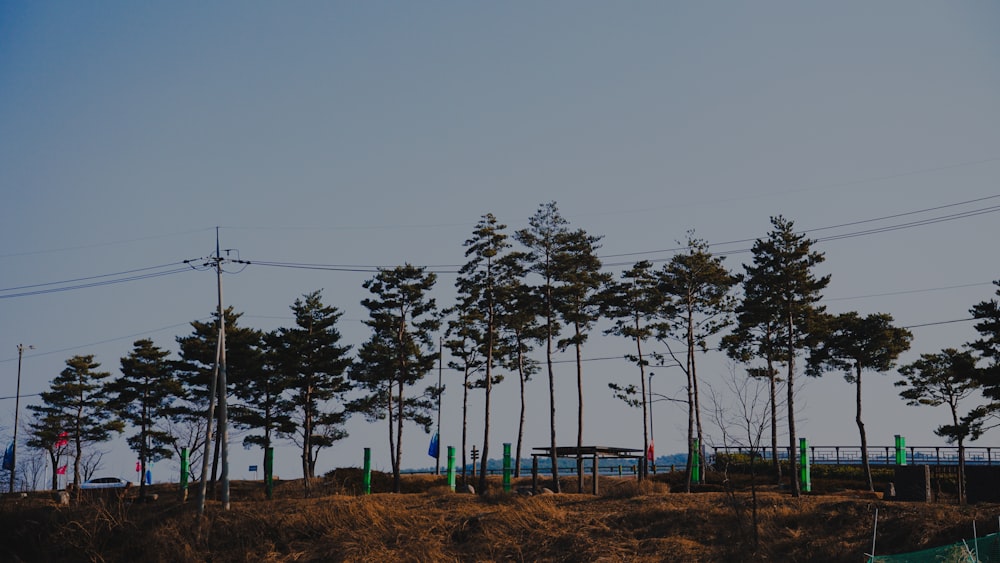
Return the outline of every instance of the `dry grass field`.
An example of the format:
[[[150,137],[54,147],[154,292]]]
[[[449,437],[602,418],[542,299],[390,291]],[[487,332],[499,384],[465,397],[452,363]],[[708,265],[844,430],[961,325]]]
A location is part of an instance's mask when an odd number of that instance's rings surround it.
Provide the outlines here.
[[[218,501],[209,501],[204,517],[198,517],[196,501],[180,502],[175,486],[155,485],[156,502],[136,503],[131,495],[91,497],[60,507],[47,494],[34,494],[24,498],[5,497],[0,506],[0,561],[244,562],[385,561],[862,561],[871,548],[873,515],[879,509],[878,553],[907,552],[969,537],[975,519],[981,534],[996,531],[1000,506],[884,502],[875,495],[844,489],[794,498],[769,486],[758,494],[759,542],[754,541],[750,493],[743,488],[726,491],[719,485],[701,487],[692,493],[672,492],[667,475],[640,485],[631,479],[601,478],[602,495],[576,494],[542,495],[502,494],[498,480],[485,495],[455,494],[445,487],[443,477],[407,476],[402,494],[359,495],[360,471],[339,470],[314,483],[311,498],[303,498],[301,481],[278,482],[273,501],[265,500],[260,482],[233,482],[231,511],[223,511]],[[388,476],[376,475],[373,490],[388,490]],[[564,490],[575,489],[575,479],[566,479]],[[531,480],[521,480],[514,488],[525,486]]]

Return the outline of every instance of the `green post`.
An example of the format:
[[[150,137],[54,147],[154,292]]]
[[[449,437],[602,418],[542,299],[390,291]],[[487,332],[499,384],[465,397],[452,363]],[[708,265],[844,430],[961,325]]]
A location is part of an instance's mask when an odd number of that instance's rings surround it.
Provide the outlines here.
[[[800,438],[800,479],[803,492],[811,492],[811,475],[807,441],[805,438]]]
[[[906,458],[905,447],[905,437],[896,434],[895,439],[895,445],[896,465],[901,466],[905,466],[907,463]]]
[[[693,444],[692,451],[693,452],[692,469],[691,481],[694,483],[701,483],[700,448],[699,440],[695,438],[692,443]],[[655,475],[655,466],[653,472]]]
[[[512,472],[511,445],[510,443],[504,443],[503,446],[504,451],[503,470],[503,489],[505,493],[511,492],[511,476]]]
[[[182,448],[181,454],[180,485],[182,490],[187,490],[189,479],[189,448]]]
[[[365,447],[364,452],[363,486],[363,492],[366,496],[371,493],[371,448]]]
[[[181,498],[186,502],[187,497],[189,478],[189,448],[182,448],[181,455],[180,480]]]
[[[448,485],[451,491],[455,493],[456,487],[456,477],[455,462],[456,454],[454,446],[448,446],[447,467],[447,473]]]
[[[273,471],[274,451],[274,447],[269,447],[265,450],[264,465],[264,477],[266,498],[269,500],[273,499]]]

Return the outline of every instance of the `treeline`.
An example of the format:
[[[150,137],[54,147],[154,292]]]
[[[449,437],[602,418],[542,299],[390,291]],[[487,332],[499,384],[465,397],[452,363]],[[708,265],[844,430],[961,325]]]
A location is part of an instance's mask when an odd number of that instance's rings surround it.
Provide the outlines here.
[[[728,270],[723,256],[713,255],[707,242],[689,232],[681,250],[660,266],[641,260],[616,277],[606,271],[597,255],[601,238],[569,225],[554,202],[541,204],[524,229],[511,232],[491,214],[483,215],[464,245],[466,260],[455,281],[455,304],[442,310],[431,295],[438,278],[425,268],[407,264],[381,270],[364,284],[370,336],[353,351],[336,328],[342,311],[324,302],[320,290],[306,294],[292,304],[293,326],[266,332],[240,325],[240,314],[229,308],[211,322],[191,322],[192,334],[177,337],[178,360],[146,338],[135,342],[114,379],[91,355],[74,356],[34,406],[28,445],[46,451],[53,468],[72,457],[74,481],[79,482],[87,448],[131,427],[128,442],[143,465],[190,450],[193,466],[210,463],[201,453],[206,441],[206,414],[219,367],[219,320],[225,327],[227,398],[230,422],[244,432],[243,445],[265,449],[282,439],[300,447],[306,493],[320,452],[346,436],[345,423],[353,414],[387,424],[391,466],[398,491],[405,427],[414,424],[428,432],[443,388],[423,382],[439,361],[439,339],[450,354],[449,366],[463,374],[461,467],[466,467],[470,392],[484,393],[480,478],[485,479],[489,461],[492,389],[506,377],[516,377],[521,399],[515,459],[522,459],[527,381],[543,372],[548,382],[551,476],[558,477],[554,353],[572,351],[576,376],[577,446],[584,445],[583,349],[599,323],[635,348],[626,358],[636,365],[637,385],[609,385],[615,395],[643,411],[644,449],[652,456],[647,367],[672,364],[685,373],[688,420],[688,486],[691,482],[693,453],[704,447],[703,401],[696,359],[713,348],[746,365],[748,377],[766,383],[770,447],[778,449],[779,406],[785,406],[792,492],[799,495],[794,396],[796,376],[841,370],[857,390],[857,421],[863,453],[867,442],[862,416],[862,373],[890,371],[913,338],[886,313],[828,315],[821,297],[831,278],[814,273],[825,256],[784,217],[771,217],[771,231],[753,244],[751,261],[738,272]],[[949,405],[953,423],[938,428],[938,434],[959,444],[982,433],[1000,409],[1000,310],[995,299],[972,307],[981,337],[961,351],[947,349],[900,368],[902,397],[911,404]],[[979,390],[990,402],[961,412],[958,404]],[[757,447],[753,434],[744,440]]]

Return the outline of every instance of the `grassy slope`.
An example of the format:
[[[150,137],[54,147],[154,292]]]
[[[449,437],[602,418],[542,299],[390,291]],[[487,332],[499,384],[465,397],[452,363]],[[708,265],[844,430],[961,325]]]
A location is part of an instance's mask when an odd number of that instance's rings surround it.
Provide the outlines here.
[[[748,492],[669,493],[664,483],[649,483],[640,488],[631,480],[602,479],[603,496],[569,494],[528,496],[491,493],[483,497],[450,493],[436,477],[409,477],[405,494],[378,493],[365,497],[352,494],[358,487],[357,473],[338,472],[338,477],[325,480],[314,498],[302,499],[300,482],[281,482],[274,501],[264,501],[258,484],[234,483],[232,510],[223,512],[217,502],[210,502],[204,518],[197,517],[196,502],[181,503],[169,488],[161,487],[159,501],[142,504],[114,498],[91,498],[69,507],[58,507],[46,498],[5,499],[0,506],[0,561],[214,561],[596,561],[860,561],[870,549],[874,509],[879,508],[879,553],[901,552],[952,542],[970,535],[972,519],[978,520],[980,533],[995,531],[998,506],[959,507],[954,505],[883,502],[874,495],[845,491],[796,499],[773,490],[760,493],[761,548],[753,552]],[[376,478],[375,491],[384,485]]]

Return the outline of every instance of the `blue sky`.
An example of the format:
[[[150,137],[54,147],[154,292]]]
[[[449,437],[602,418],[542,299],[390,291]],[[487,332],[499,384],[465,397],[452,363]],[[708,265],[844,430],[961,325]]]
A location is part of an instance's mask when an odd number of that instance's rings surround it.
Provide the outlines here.
[[[867,224],[813,232],[814,238],[989,208],[997,203],[1000,166],[1000,38],[1000,6],[982,2],[695,3],[515,2],[502,3],[304,2],[135,3],[9,2],[0,5],[0,290],[168,264],[209,255],[219,225],[223,244],[248,260],[381,266],[461,264],[463,242],[482,213],[492,212],[512,229],[522,228],[540,203],[555,200],[572,225],[602,236],[606,263],[666,258],[690,228],[713,244],[765,236],[770,215],[783,214],[808,230],[975,200],[979,202]],[[22,394],[42,392],[72,354],[92,353],[112,372],[140,334],[171,350],[189,321],[208,317],[216,301],[214,275],[193,271],[128,283],[21,297],[0,291],[0,394],[13,396],[18,342],[36,346],[24,358]],[[826,294],[830,311],[889,312],[904,327],[963,319],[972,305],[994,295],[996,215],[986,214],[818,244],[828,258],[819,271],[834,275]],[[363,342],[363,273],[292,270],[253,266],[224,278],[226,303],[245,313],[244,323],[266,330],[289,324],[293,299],[316,288],[345,313],[342,328],[347,344]],[[586,363],[586,442],[640,447],[641,415],[610,398],[606,382],[633,383],[637,371],[621,359]],[[945,421],[945,411],[904,406],[889,376],[871,375],[865,385],[869,441],[881,445],[903,432],[911,445],[940,443],[931,430]],[[835,373],[801,386],[799,433],[817,444],[854,444],[853,388]],[[320,456],[319,471],[360,463],[362,447],[373,447],[377,466],[389,467],[384,427],[354,420],[350,438]],[[910,359],[973,339],[971,322],[917,327]],[[655,433],[658,453],[683,451],[685,413],[657,404]],[[515,439],[516,390],[512,380],[498,387],[493,445]],[[560,367],[559,434],[568,444],[575,439],[574,375],[569,364]],[[547,444],[546,384],[532,382],[528,446]],[[454,374],[446,400],[442,444],[459,444],[460,403]],[[621,356],[628,344],[596,333],[583,352],[589,358]],[[427,437],[408,428],[404,466],[427,466]],[[107,473],[128,475],[134,462],[122,439],[108,445]],[[699,371],[716,387],[730,367],[711,353]],[[682,374],[663,370],[653,381],[658,391],[680,392]],[[234,446],[234,477],[261,457]],[[438,304],[451,305],[453,276],[440,275]],[[0,430],[10,433],[14,404],[0,400]],[[276,471],[297,477],[296,454],[289,449]],[[733,253],[726,263],[736,269],[749,254]],[[480,423],[473,416],[469,435],[481,443]],[[750,247],[743,243],[713,247],[719,252]]]

